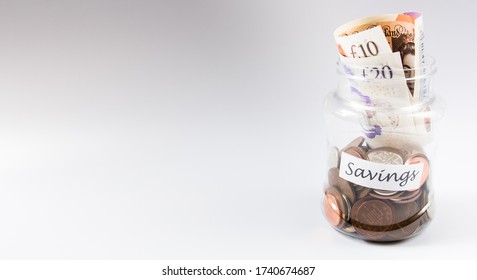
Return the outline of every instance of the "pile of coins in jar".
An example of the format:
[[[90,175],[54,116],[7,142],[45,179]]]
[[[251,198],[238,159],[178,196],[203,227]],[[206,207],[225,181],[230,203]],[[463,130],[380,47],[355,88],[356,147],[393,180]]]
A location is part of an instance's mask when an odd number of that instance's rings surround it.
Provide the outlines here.
[[[328,172],[328,180],[325,185],[323,205],[323,209],[328,222],[336,229],[351,236],[371,241],[384,242],[401,240],[412,236],[419,232],[430,220],[430,192],[427,184],[429,171],[429,162],[424,153],[387,147],[383,147],[372,149],[367,146],[363,137],[358,137],[342,149],[335,148],[330,160],[330,168]],[[340,177],[340,156],[345,153],[364,160],[386,164],[406,164],[423,163],[423,168],[419,183],[420,187],[414,190],[397,191],[381,190],[355,184]]]

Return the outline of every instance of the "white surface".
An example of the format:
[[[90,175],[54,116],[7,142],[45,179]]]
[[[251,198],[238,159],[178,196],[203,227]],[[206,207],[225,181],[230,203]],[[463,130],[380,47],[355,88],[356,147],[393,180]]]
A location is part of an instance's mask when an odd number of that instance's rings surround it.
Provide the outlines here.
[[[475,258],[476,227],[475,142],[471,129],[476,117],[474,10],[470,1],[406,1],[377,3],[373,1],[214,1],[0,1],[0,246],[1,259],[263,259],[342,259]],[[433,88],[447,100],[447,114],[441,123],[443,131],[434,171],[437,217],[424,233],[406,242],[388,245],[371,244],[343,236],[327,225],[321,213],[319,200],[326,164],[322,100],[335,86],[336,51],[333,36],[334,28],[347,21],[364,16],[409,10],[421,11],[425,14],[426,51],[437,60],[439,70]]]

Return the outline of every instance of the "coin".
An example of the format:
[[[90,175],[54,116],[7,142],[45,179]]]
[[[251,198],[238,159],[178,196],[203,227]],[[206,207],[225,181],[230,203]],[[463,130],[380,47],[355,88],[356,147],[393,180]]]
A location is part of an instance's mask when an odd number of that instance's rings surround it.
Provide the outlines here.
[[[401,240],[411,236],[418,228],[420,223],[420,219],[422,215],[419,212],[420,209],[417,203],[415,201],[403,204],[395,204],[394,206],[395,210],[393,230],[388,232],[389,237],[393,240]]]
[[[416,189],[418,190],[408,191],[403,191],[399,193],[401,193],[398,199],[405,200],[415,197],[420,195],[421,189]]]
[[[421,146],[411,142],[406,142],[400,147],[399,147],[401,151],[405,154],[406,158],[414,154],[419,153],[423,154],[424,152],[423,147],[421,147]]]
[[[394,209],[392,205],[382,200],[365,198],[356,202],[351,209],[351,222],[357,233],[365,239],[370,240],[379,241],[384,237],[387,230],[392,224],[394,220]]]
[[[398,198],[401,194],[400,192],[396,191],[390,191],[374,189],[373,190],[370,194],[370,196],[380,199],[394,199]]]
[[[345,149],[349,147],[358,147],[362,146],[365,140],[365,138],[361,136],[358,137],[352,141],[347,145],[343,148]]]
[[[374,149],[368,151],[367,155],[370,161],[378,163],[388,164],[399,165],[403,164],[403,159],[404,157],[402,153],[397,149],[389,147],[383,147]],[[395,198],[398,191],[391,191],[374,189],[372,195],[378,198],[385,199]]]
[[[418,190],[410,191],[406,191],[401,195],[397,198],[390,199],[394,202],[400,204],[405,204],[410,202],[415,201],[420,197],[421,193],[421,189],[416,189]]]
[[[427,179],[429,174],[429,162],[427,158],[424,154],[413,154],[406,160],[405,164],[409,165],[410,164],[414,164],[423,163],[422,175],[421,176],[420,186],[422,186]]]
[[[358,147],[350,146],[352,147],[348,147],[342,150],[342,152],[352,155],[352,156],[366,160],[368,160],[368,157],[365,151],[359,147]]]
[[[404,156],[398,149],[396,149],[389,147],[382,147],[380,148],[373,149],[369,151],[368,150],[367,157],[368,157],[370,161],[378,163],[399,165],[403,164],[403,160]]]
[[[433,200],[432,197],[432,193],[427,190],[423,190],[420,195],[419,199],[417,200],[416,200],[421,208],[423,209],[427,209],[431,207],[431,204]]]
[[[323,204],[324,213],[328,221],[332,226],[337,227],[339,226],[342,221],[339,208],[337,199],[334,195],[327,193],[325,196]]]
[[[345,180],[339,176],[339,169],[337,168],[331,168],[328,173],[329,177],[329,181],[330,185],[337,187],[340,192],[346,196],[352,204],[355,201],[356,197],[355,193],[347,180]]]
[[[341,229],[345,232],[348,233],[355,233],[356,231],[354,227],[355,226],[349,225],[351,226],[344,227]]]
[[[425,211],[423,215],[420,220],[420,226],[422,227],[424,226],[432,220],[430,219],[432,219],[430,214],[429,211]]]
[[[423,226],[432,220],[434,213],[434,205],[432,204],[433,198],[433,193],[428,191],[429,190],[425,189],[422,192],[421,197],[419,201],[420,206],[422,210],[420,211],[425,211],[421,220],[421,225],[424,225]]]
[[[358,185],[351,183],[351,186],[353,190],[354,190],[356,195],[356,199],[360,199],[365,197],[370,193],[371,189],[369,188]]]
[[[357,137],[341,150],[334,146],[330,148],[328,155],[328,182],[325,188],[322,209],[327,221],[335,228],[343,233],[371,241],[383,242],[401,240],[413,236],[422,230],[431,219],[429,210],[432,198],[428,187],[430,183],[429,176],[429,161],[420,146],[410,144],[399,146],[371,148],[366,144],[364,137]],[[418,190],[394,191],[370,188],[347,181],[339,176],[340,168],[340,158],[343,152],[358,158],[376,163],[398,165],[423,163],[423,169]]]
[[[331,224],[336,224],[337,219],[336,214],[339,218],[339,224],[335,227],[341,226],[344,222],[348,220],[350,215],[350,209],[351,205],[348,199],[343,195],[341,193],[336,187],[332,186],[328,186],[325,190],[324,209],[328,219]]]

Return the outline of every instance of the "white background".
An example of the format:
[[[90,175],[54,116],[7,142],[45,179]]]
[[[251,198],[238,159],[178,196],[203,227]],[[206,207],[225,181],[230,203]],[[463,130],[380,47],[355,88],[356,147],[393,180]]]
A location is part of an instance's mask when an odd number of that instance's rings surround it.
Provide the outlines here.
[[[470,1],[313,1],[309,0],[187,1],[112,1],[2,1],[0,6],[0,259],[357,259],[474,258],[477,247],[476,232],[475,138],[472,133],[477,118],[475,80],[476,49],[474,4]],[[431,226],[420,235],[408,241],[389,245],[372,244],[340,235],[327,224],[320,210],[320,193],[326,173],[326,137],[322,107],[323,97],[336,87],[335,66],[337,55],[333,35],[334,27],[359,17],[412,10],[424,12],[427,53],[436,59],[438,68],[433,89],[447,101],[447,113],[440,123],[443,132],[434,166],[434,185],[437,215]]]

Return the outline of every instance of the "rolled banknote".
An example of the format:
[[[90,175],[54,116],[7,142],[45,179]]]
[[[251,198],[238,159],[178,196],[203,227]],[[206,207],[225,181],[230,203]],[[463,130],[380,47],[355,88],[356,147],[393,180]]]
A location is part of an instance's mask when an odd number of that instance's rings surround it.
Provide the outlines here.
[[[411,105],[409,89],[406,84],[405,75],[401,60],[400,52],[394,52],[365,58],[357,59],[349,58],[345,57],[341,58],[342,67],[346,68],[346,73],[354,78],[349,79],[350,85],[369,97],[371,102],[367,105],[379,105],[385,108],[398,108]]]
[[[407,84],[410,90],[412,102],[418,102],[428,97],[428,90],[420,84],[420,79],[413,79],[415,76],[420,77],[424,60],[424,46],[423,41],[424,37],[423,26],[423,19],[422,14],[414,12],[400,14],[389,14],[358,19],[347,23],[337,28],[334,33],[340,54],[347,57],[360,58],[364,56],[355,57],[352,52],[346,52],[350,48],[342,45],[342,43],[359,39],[364,42],[372,42],[368,51],[369,56],[374,56],[369,50],[374,50],[374,45],[378,46],[377,36],[376,32],[367,32],[371,29],[375,29],[379,26],[389,45],[392,52],[400,52],[402,61],[408,80]],[[368,45],[363,45],[363,50],[367,51]],[[344,40],[343,37],[352,37]],[[362,38],[368,35],[368,38]],[[356,49],[360,51],[361,47]],[[383,48],[379,45],[380,49]]]
[[[341,36],[336,38],[336,42],[338,46],[338,50],[343,57],[354,58],[363,58],[377,56],[383,54],[387,54],[392,53],[392,50],[385,35],[384,34],[380,26],[376,26],[365,30],[361,32],[348,36]]]
[[[413,115],[401,112],[399,108],[411,106],[409,89],[406,84],[404,71],[402,67],[400,52],[395,52],[364,58],[356,59],[344,57],[341,60],[342,67],[348,77],[349,89],[350,98],[362,102],[367,108],[364,113],[361,125],[367,138],[370,146],[377,147],[386,145],[391,146],[399,145],[407,136],[416,134],[416,128]]]
[[[354,99],[360,100],[370,107],[379,107],[379,110],[367,110],[362,124],[364,131],[372,146],[389,145],[397,148],[412,137],[414,142],[426,142],[430,132],[428,119],[423,118],[421,114],[412,114],[394,109],[407,107],[428,98],[427,82],[420,80],[424,70],[423,41],[424,37],[422,15],[418,13],[390,14],[359,19],[347,23],[337,28],[334,33],[340,56],[341,65],[345,73],[354,77],[349,80],[349,91]],[[380,110],[384,108],[393,108],[393,110]]]
[[[375,26],[379,26],[378,22],[401,21],[414,22],[414,16],[407,13],[401,14],[388,14],[376,16],[373,16],[357,19],[344,24],[335,29],[334,34],[335,38],[339,37],[352,35],[363,31]]]

